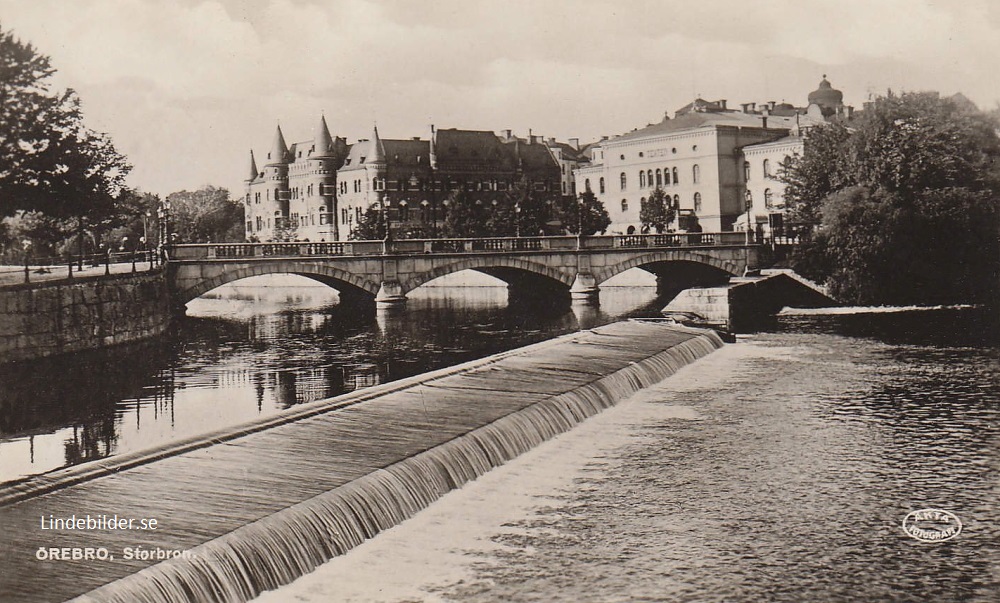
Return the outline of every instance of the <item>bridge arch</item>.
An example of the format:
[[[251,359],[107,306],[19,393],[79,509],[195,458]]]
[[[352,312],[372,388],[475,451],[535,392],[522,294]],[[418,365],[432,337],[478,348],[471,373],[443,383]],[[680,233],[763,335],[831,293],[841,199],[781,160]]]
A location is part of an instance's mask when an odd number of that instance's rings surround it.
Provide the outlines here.
[[[176,303],[184,304],[218,287],[234,281],[255,276],[275,274],[293,274],[310,278],[336,289],[343,294],[370,297],[376,295],[379,289],[379,283],[375,283],[361,275],[353,274],[336,267],[313,261],[297,261],[292,260],[277,262],[259,262],[229,266],[223,264],[221,271],[211,276],[203,276],[198,266],[189,267],[199,275],[187,275],[183,265],[179,267],[174,275],[174,281],[177,287]]]
[[[683,263],[701,265],[713,272],[734,276],[742,274],[746,262],[720,259],[710,254],[686,250],[661,250],[638,255],[614,264],[609,265],[593,271],[596,282],[599,284],[625,271],[636,267],[648,269],[649,265],[669,263]],[[655,270],[648,270],[655,273]]]
[[[476,270],[513,284],[511,277],[518,274],[560,289],[567,289],[572,286],[575,276],[575,272],[571,274],[541,263],[516,257],[484,256],[465,257],[443,265],[437,266],[425,272],[415,274],[401,281],[402,292],[405,294],[430,281],[446,275],[464,270]]]

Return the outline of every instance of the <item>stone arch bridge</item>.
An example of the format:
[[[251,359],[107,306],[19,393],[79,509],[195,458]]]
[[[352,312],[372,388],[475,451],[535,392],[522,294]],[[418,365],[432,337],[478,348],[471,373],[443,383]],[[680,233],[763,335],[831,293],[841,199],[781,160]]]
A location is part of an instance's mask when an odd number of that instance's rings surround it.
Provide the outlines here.
[[[180,306],[219,286],[242,278],[270,274],[299,274],[327,284],[349,298],[373,299],[381,305],[403,304],[407,293],[438,277],[470,268],[507,281],[512,294],[535,295],[568,295],[574,299],[596,301],[601,282],[635,266],[655,274],[661,293],[723,283],[731,276],[743,274],[747,267],[757,267],[761,246],[749,241],[745,232],[723,232],[608,236],[456,239],[235,244],[176,245],[169,249],[167,272],[174,303]]]

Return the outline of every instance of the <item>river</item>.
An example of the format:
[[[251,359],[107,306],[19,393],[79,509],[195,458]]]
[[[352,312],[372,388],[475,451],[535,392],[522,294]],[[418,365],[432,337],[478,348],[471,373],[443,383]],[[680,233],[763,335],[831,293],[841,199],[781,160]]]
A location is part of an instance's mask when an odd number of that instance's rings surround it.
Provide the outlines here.
[[[549,602],[668,601],[824,601],[994,602],[1000,599],[1000,360],[995,322],[976,309],[782,316],[772,332],[743,337],[658,384],[443,498],[424,511],[286,587],[261,597],[259,601],[483,601]],[[908,512],[927,507],[951,511],[963,522],[963,532],[947,542],[923,543],[903,532],[902,523]]]
[[[157,445],[274,414],[293,406],[470,360],[625,317],[656,315],[665,302],[657,301],[652,275],[620,279],[626,286],[605,288],[600,308],[573,306],[566,300],[551,304],[507,303],[507,290],[490,277],[464,272],[438,281],[442,286],[422,287],[411,295],[406,308],[388,311],[340,306],[334,290],[301,277],[258,277],[220,288],[192,302],[172,333],[151,343],[0,367],[0,483]]]
[[[956,601],[1000,601],[1000,358],[996,314],[978,309],[862,311],[781,315],[764,332],[745,336],[616,407],[437,501],[418,515],[279,591],[263,595],[263,601]],[[156,343],[0,370],[0,479],[8,481],[280,412],[292,406],[632,315],[654,315],[662,304],[649,287],[606,288],[600,310],[566,304],[507,306],[505,290],[491,287],[425,288],[402,311],[367,313],[341,307],[329,291],[319,287],[229,288],[193,302],[174,334]],[[900,527],[908,512],[925,508],[948,510],[963,522],[963,532],[945,543],[919,542]]]

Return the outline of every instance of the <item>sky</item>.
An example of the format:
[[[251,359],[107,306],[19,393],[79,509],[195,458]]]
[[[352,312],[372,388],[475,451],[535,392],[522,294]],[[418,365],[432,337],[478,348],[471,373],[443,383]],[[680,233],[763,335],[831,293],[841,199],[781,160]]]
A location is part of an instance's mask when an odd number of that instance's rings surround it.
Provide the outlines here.
[[[1000,98],[1000,3],[993,0],[713,0],[709,2],[662,0],[334,0],[0,0],[0,25],[52,58],[56,88],[74,88],[82,99],[87,126],[108,133],[134,166],[128,184],[161,195],[212,184],[242,196],[252,148],[260,159],[267,151],[279,122],[288,142],[310,140],[322,114],[334,135],[352,142],[369,137],[376,122],[383,138],[427,137],[430,126],[514,132],[588,141],[655,123],[696,97],[728,100],[731,108],[743,102],[786,101],[801,107],[824,74],[845,95],[845,102],[859,107],[870,94],[909,90],[961,91],[982,108],[995,108]]]

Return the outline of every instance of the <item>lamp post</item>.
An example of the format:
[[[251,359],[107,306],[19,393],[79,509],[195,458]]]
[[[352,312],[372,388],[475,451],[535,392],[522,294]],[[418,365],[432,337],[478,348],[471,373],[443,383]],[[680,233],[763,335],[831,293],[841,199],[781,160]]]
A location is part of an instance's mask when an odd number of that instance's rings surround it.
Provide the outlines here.
[[[391,200],[387,198],[383,199],[381,204],[385,231],[383,242],[384,253],[388,255],[391,242],[391,224],[389,216],[389,209],[391,204]]]
[[[751,210],[753,201],[751,190],[746,190],[745,197],[745,206],[747,221],[746,230],[747,228],[746,244],[749,245],[751,236],[753,231],[751,221]]]
[[[515,237],[520,239],[520,221],[521,207],[519,203],[515,203],[514,212],[515,210]]]
[[[30,282],[30,255],[31,241],[26,239],[22,244],[24,251],[24,265],[25,283]]]
[[[430,203],[426,198],[420,202],[422,220],[426,223],[430,215],[429,211]],[[433,223],[432,225],[432,233],[433,231]]]

